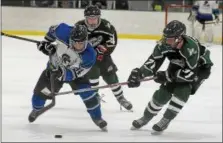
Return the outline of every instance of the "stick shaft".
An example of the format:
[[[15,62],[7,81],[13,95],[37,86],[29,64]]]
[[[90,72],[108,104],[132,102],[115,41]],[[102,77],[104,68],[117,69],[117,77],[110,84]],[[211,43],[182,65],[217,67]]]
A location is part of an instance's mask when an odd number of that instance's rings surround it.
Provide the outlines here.
[[[106,85],[92,88],[86,88],[77,90],[67,91],[63,92],[55,93],[55,95],[62,95],[74,93],[77,93],[91,91],[101,89],[114,87],[115,86],[126,85],[129,83],[127,82],[120,82],[122,83],[118,83]],[[151,78],[147,78],[140,80],[140,82],[149,81],[155,79],[155,77],[149,77]]]
[[[35,43],[39,43],[39,41],[32,39],[22,37],[14,35],[12,35],[1,32],[1,35],[5,36],[16,39],[30,42]]]

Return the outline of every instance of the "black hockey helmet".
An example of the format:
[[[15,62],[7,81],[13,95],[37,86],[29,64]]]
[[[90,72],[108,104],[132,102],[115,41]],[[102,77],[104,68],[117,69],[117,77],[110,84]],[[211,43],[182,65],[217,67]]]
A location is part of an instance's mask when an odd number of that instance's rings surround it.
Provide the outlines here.
[[[77,42],[82,42],[86,41],[88,37],[87,28],[83,25],[76,24],[72,30],[71,32],[71,36],[70,37],[72,41]]]
[[[86,7],[84,11],[84,16],[86,17],[90,16],[88,17],[95,16],[100,16],[101,14],[101,10],[95,5],[90,5]]]
[[[166,26],[163,31],[163,36],[167,38],[179,37],[180,36],[186,34],[186,28],[185,24],[184,24],[181,22],[177,20],[172,20],[174,21],[169,22]]]
[[[185,24],[184,24],[181,22],[177,20],[172,20],[174,21],[169,22],[166,26],[163,31],[163,36],[162,40],[161,40],[163,44],[170,45],[173,47],[176,47],[181,40],[182,40],[182,36],[186,34],[186,28]],[[168,41],[167,40],[172,38],[172,40],[174,40],[173,44],[168,44]]]
[[[90,5],[86,7],[84,11],[85,21],[86,24],[88,29],[89,30],[91,31],[95,29],[99,26],[101,22],[101,17],[100,19],[101,15],[101,10],[95,5]]]
[[[83,25],[75,24],[74,27],[71,32],[70,39],[70,47],[71,47],[77,50],[78,51],[82,51],[84,50],[86,46],[85,46],[88,39],[88,33],[87,28]]]

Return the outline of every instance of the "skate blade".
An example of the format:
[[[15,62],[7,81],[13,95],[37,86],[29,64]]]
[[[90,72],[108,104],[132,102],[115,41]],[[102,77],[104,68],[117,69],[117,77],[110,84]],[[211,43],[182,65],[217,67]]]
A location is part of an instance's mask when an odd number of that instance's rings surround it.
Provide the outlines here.
[[[130,129],[131,130],[139,130],[139,128],[135,128],[133,125]]]
[[[121,112],[134,112],[132,111],[134,110],[130,109],[131,110],[125,109],[123,106],[124,110],[121,108],[120,109]]]
[[[104,132],[108,132],[108,131],[107,127],[105,127],[100,129]]]
[[[162,131],[158,131],[152,130],[151,133],[153,135],[160,135],[164,132]]]

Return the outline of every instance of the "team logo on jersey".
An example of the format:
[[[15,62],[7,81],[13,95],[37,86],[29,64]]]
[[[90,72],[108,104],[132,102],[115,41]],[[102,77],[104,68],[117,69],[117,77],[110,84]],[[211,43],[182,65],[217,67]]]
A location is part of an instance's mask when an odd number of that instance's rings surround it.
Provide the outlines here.
[[[71,60],[70,61],[70,56],[66,54],[63,54],[62,57],[62,61],[64,66],[68,66],[70,64]]]
[[[197,52],[194,48],[190,49],[188,47],[188,51],[190,56],[194,54],[197,54]]]

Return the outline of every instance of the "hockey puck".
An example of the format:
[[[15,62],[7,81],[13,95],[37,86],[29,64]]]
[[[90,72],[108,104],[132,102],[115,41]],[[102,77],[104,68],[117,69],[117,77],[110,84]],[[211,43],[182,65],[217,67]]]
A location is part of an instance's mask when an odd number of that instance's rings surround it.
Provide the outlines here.
[[[55,138],[62,138],[62,135],[55,135]]]

